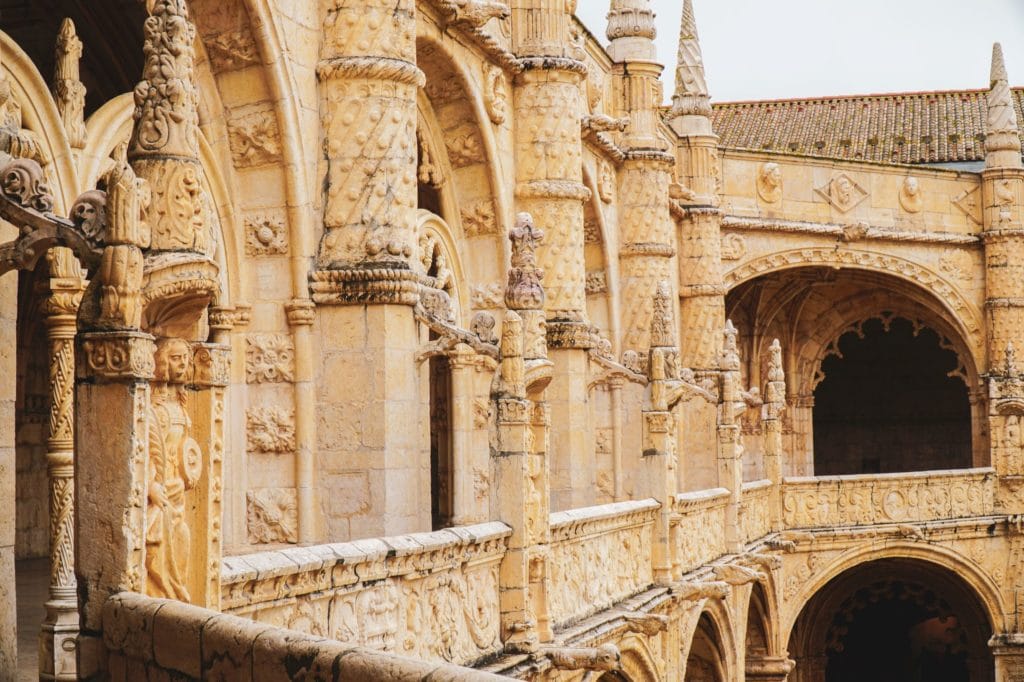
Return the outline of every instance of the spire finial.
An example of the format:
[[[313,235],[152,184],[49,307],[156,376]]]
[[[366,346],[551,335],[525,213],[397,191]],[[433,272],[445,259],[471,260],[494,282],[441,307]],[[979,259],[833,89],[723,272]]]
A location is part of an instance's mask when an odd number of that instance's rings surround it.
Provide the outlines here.
[[[1001,45],[997,42],[993,44],[990,84],[987,100],[988,110],[985,129],[986,167],[1021,167],[1021,143],[1019,129],[1010,89]]]
[[[675,92],[673,96],[672,112],[673,116],[684,116],[689,115],[710,116],[711,112],[702,56],[693,7],[692,0],[684,0],[680,30],[675,81]]]

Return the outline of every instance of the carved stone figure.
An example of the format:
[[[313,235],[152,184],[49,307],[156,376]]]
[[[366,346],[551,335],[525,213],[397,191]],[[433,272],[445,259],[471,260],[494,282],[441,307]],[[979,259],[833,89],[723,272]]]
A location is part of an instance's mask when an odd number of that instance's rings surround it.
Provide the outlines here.
[[[759,168],[758,172],[756,188],[760,198],[767,203],[776,203],[781,199],[783,186],[782,173],[781,168],[778,163],[773,162],[769,162],[764,164]]]
[[[620,653],[617,645],[607,643],[597,647],[587,648],[573,648],[569,647],[549,648],[543,650],[544,655],[548,657],[554,667],[563,670],[578,670],[611,671],[620,669]]]
[[[923,206],[923,196],[921,192],[919,180],[913,176],[909,176],[904,179],[900,189],[899,198],[901,206],[909,213],[916,213],[920,212]]]
[[[146,592],[151,596],[190,602],[189,585],[191,534],[186,517],[186,493],[198,483],[203,467],[203,453],[191,433],[192,425],[186,409],[187,402],[185,384],[190,378],[192,353],[189,344],[181,339],[171,338],[158,341],[155,357],[155,376],[150,414],[148,483],[146,517]]]

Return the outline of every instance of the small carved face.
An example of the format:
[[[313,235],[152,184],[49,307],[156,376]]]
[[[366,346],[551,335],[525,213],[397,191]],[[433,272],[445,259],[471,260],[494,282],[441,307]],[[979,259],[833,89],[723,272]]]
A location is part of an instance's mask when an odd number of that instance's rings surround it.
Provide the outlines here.
[[[844,203],[848,202],[852,199],[853,189],[851,181],[845,177],[841,177],[836,180],[835,185],[836,193],[839,200]]]
[[[156,380],[164,380],[171,384],[181,384],[187,382],[191,363],[191,350],[189,344],[181,339],[167,339],[158,343],[156,354]]]
[[[908,197],[916,197],[919,192],[919,181],[914,177],[907,177],[904,182],[904,191]]]
[[[781,169],[777,163],[772,162],[765,164],[762,170],[762,180],[766,188],[773,189],[781,185],[782,178]]]

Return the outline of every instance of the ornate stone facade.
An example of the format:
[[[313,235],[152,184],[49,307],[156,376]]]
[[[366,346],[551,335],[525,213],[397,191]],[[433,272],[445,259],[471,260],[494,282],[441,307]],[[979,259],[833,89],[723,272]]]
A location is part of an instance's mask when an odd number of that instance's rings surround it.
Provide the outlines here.
[[[904,663],[962,671],[962,680],[1017,680],[1024,653],[1024,240],[1024,176],[1019,119],[1024,91],[1011,86],[1000,47],[994,48],[987,91],[752,104],[712,104],[692,0],[684,0],[675,73],[664,76],[652,40],[660,26],[648,0],[611,0],[604,48],[574,17],[574,0],[337,0],[94,3],[123,13],[125,35],[106,36],[90,13],[75,14],[42,40],[43,23],[0,32],[0,237],[0,378],[0,587],[0,681],[14,678],[16,558],[45,557],[51,569],[37,659],[44,679],[412,679],[819,680],[879,656],[855,656],[874,604],[916,617],[903,634],[920,638],[942,623],[947,640],[915,640]],[[25,519],[50,519],[33,536]],[[882,127],[860,140],[863,119]]]

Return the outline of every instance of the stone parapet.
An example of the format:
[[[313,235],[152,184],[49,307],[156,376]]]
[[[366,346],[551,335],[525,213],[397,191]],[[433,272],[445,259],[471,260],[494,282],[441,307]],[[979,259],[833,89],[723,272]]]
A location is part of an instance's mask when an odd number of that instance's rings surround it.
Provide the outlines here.
[[[550,517],[551,533],[551,558],[548,569],[550,578],[549,603],[551,619],[554,624],[563,624],[591,614],[649,587],[653,581],[651,544],[656,512],[661,507],[654,499],[623,502],[553,513]]]
[[[677,579],[684,573],[716,559],[726,553],[724,533],[726,509],[730,500],[730,492],[724,488],[714,488],[707,490],[677,494],[674,501],[673,517],[671,525],[671,534],[673,546],[673,578]]]
[[[170,677],[177,680],[228,679],[240,681],[303,678],[325,680],[387,679],[395,682],[434,679],[479,681],[504,679],[491,674],[450,665],[415,660],[282,629],[170,600],[156,599],[133,593],[120,593],[108,598],[103,611],[104,632],[103,643],[109,652],[107,678],[113,682]]]
[[[859,526],[886,523],[922,522],[989,515],[994,511],[996,477],[991,467],[937,472],[786,478],[783,482],[783,513],[785,527],[792,528],[839,526]]]
[[[499,586],[498,569],[512,531],[506,524],[495,522],[431,532],[289,549],[224,558],[221,601],[223,610],[261,623],[303,631],[353,645],[366,646],[427,660],[469,663],[500,650],[498,599]]]

